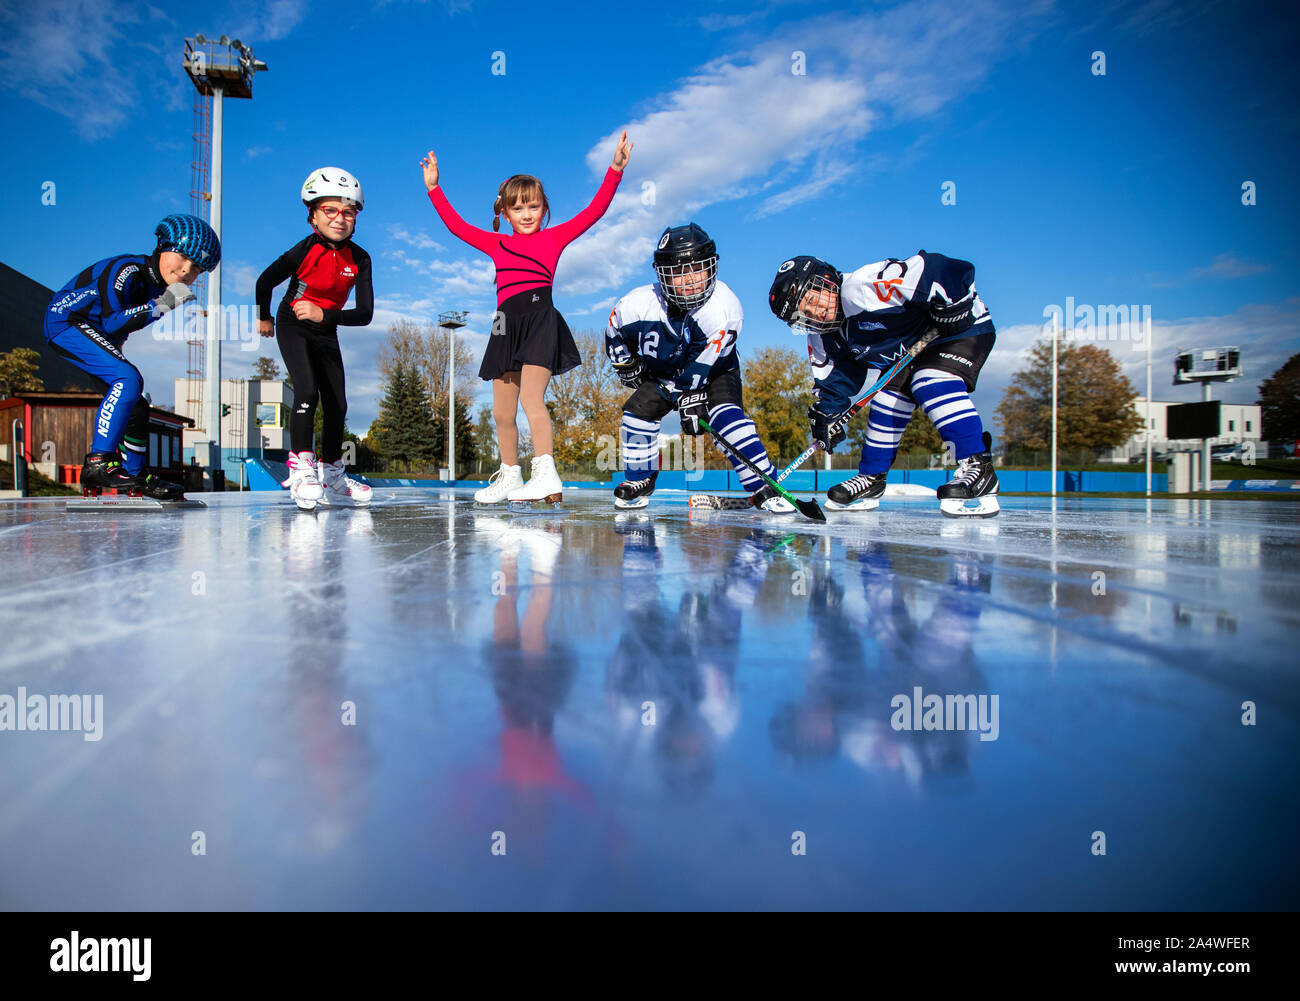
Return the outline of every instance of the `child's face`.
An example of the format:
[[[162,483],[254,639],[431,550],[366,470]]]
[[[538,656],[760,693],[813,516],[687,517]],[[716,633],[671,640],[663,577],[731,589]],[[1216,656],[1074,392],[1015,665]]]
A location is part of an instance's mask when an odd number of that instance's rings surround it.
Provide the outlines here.
[[[674,290],[680,297],[687,298],[700,294],[707,288],[709,281],[709,268],[703,264],[698,264],[685,268],[682,272],[672,274],[670,279]]]
[[[197,278],[201,271],[190,259],[179,253],[169,250],[164,250],[159,257],[159,273],[166,284],[182,283],[190,286]]]
[[[338,199],[324,199],[314,205],[311,217],[312,225],[324,239],[334,242],[343,242],[351,237],[355,229],[357,211],[355,206],[348,202]]]
[[[505,207],[504,212],[512,228],[516,234],[524,235],[534,233],[540,229],[544,211],[540,197],[527,200],[520,199],[511,206]]]
[[[827,288],[814,286],[806,291],[800,303],[798,312],[805,316],[820,322],[833,322],[838,316],[838,296],[836,292]]]

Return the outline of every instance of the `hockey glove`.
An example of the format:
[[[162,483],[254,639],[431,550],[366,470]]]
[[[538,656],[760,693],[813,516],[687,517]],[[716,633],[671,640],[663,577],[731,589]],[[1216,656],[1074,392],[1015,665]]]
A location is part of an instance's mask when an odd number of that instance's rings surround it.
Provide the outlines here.
[[[844,425],[843,415],[837,414],[826,414],[816,406],[809,408],[808,414],[811,424],[811,439],[820,448],[828,453],[833,452],[835,446],[845,440],[846,436]]]
[[[929,305],[931,317],[941,336],[957,335],[964,332],[974,325],[973,308],[977,294],[972,290],[956,302],[946,303],[932,300]]]
[[[706,433],[700,422],[708,420],[708,394],[706,389],[682,393],[678,405],[683,435],[696,436]]]
[[[639,387],[645,378],[645,367],[640,358],[634,358],[622,364],[616,363],[613,366],[615,373],[622,384],[627,387],[634,389]]]
[[[159,316],[163,315],[191,299],[195,298],[195,294],[189,286],[180,282],[175,282],[170,284],[154,302],[153,312]]]

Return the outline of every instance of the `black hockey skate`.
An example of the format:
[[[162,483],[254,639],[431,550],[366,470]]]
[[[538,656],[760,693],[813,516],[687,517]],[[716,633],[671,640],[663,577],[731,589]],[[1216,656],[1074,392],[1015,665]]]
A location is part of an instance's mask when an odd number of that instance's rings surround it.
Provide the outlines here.
[[[847,481],[830,487],[827,494],[827,508],[833,510],[875,510],[879,505],[879,499],[885,492],[887,473],[882,473],[869,475],[860,473]]]
[[[635,480],[626,480],[618,485],[614,491],[614,503],[616,508],[623,509],[636,509],[646,507],[649,502],[649,496],[653,493],[657,476],[657,470],[647,478]]]
[[[757,509],[779,514],[794,513],[797,509],[773,487],[766,483],[749,497],[750,504]]]
[[[991,435],[986,431],[983,436],[984,452],[960,460],[952,480],[937,489],[941,512],[945,516],[957,518],[966,517],[986,518],[995,516],[1001,509],[997,498],[998,480],[994,471],[991,450]]]
[[[143,496],[145,483],[142,478],[129,475],[123,468],[120,454],[116,452],[91,452],[86,455],[81,472],[80,483],[84,496],[97,496],[106,490],[116,490],[119,494],[126,495]]]

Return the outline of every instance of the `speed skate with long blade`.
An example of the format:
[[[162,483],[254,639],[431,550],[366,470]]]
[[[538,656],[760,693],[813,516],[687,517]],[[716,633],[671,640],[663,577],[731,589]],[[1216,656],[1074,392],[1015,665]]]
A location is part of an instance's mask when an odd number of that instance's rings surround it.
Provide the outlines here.
[[[200,501],[184,498],[177,500],[165,501],[147,497],[142,494],[106,494],[89,490],[84,492],[82,497],[69,499],[65,507],[68,513],[105,511],[120,512],[142,512],[205,509],[207,505]]]

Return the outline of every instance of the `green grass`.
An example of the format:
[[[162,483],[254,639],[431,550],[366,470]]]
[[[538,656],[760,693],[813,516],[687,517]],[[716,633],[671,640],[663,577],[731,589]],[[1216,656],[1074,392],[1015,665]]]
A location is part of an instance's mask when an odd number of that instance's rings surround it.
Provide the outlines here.
[[[29,465],[27,471],[28,496],[36,497],[49,496],[79,496],[79,489],[59,484],[45,477]],[[10,490],[15,488],[13,463],[0,460],[0,489]]]

